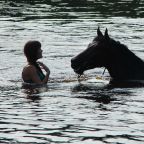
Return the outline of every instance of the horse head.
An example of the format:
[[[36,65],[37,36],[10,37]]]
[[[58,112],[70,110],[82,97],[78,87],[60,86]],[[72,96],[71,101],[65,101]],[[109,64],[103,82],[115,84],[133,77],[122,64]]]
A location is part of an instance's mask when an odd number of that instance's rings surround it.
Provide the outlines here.
[[[105,67],[108,61],[108,54],[109,50],[108,50],[110,38],[108,34],[108,30],[106,28],[104,36],[98,27],[97,31],[97,35],[84,51],[79,54],[71,59],[71,66],[77,74],[83,74],[84,71],[98,67]]]
[[[113,40],[115,39],[110,38],[108,34],[108,30],[106,28],[104,35],[102,33],[98,27],[97,31],[97,35],[84,51],[79,54],[73,58],[71,60],[71,66],[77,74],[82,75],[84,71],[98,67],[105,67],[108,71],[112,79],[116,81],[123,80],[144,80],[144,61],[137,56],[131,51],[130,51],[126,45],[122,44],[118,41]]]

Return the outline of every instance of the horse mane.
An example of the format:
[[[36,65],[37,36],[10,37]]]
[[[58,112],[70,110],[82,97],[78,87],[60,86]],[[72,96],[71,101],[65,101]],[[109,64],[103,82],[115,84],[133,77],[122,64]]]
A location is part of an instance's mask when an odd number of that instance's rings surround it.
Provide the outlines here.
[[[126,45],[119,42],[120,41],[115,41],[115,40],[111,38],[110,41],[111,46],[113,51],[115,52],[119,52],[119,54],[123,54],[125,53],[128,54],[126,53],[131,54],[135,54],[131,52]]]
[[[110,40],[110,44],[112,49],[111,50],[112,55],[117,59],[123,59],[123,61],[130,60],[131,60],[131,64],[133,61],[133,64],[137,63],[135,64],[140,64],[140,65],[142,64],[143,66],[143,60],[141,59],[137,56],[131,51],[130,51],[126,45],[119,42],[120,41],[115,41],[115,40],[111,38]]]

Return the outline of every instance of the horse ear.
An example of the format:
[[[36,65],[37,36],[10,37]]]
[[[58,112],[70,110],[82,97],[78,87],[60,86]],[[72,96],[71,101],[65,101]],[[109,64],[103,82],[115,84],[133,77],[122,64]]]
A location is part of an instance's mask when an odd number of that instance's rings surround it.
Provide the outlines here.
[[[97,30],[97,35],[99,36],[103,36],[102,31],[101,33],[99,26]]]
[[[105,34],[105,38],[108,39],[109,39],[108,30],[106,27]]]

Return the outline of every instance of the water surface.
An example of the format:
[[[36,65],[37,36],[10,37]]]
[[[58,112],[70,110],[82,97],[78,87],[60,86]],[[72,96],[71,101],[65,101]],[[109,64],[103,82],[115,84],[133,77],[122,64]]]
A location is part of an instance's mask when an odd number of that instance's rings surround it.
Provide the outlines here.
[[[71,0],[54,0],[50,1],[46,0],[41,1],[37,0],[27,1],[1,1],[0,2],[0,142],[7,144],[12,143],[29,144],[43,144],[66,144],[70,143],[77,144],[144,144],[144,91],[143,87],[123,88],[107,87],[107,81],[100,82],[96,80],[96,76],[101,76],[104,68],[95,69],[85,72],[87,80],[80,83],[77,80],[77,76],[71,68],[70,63],[71,58],[86,48],[88,44],[96,35],[97,28],[99,25],[103,33],[107,27],[111,37],[127,45],[135,54],[144,59],[144,10],[144,2],[141,0],[119,0],[116,2],[113,0],[86,0],[81,0],[77,1]],[[21,88],[21,73],[23,66],[27,63],[23,53],[23,46],[29,39],[39,40],[42,44],[43,54],[44,56],[42,60],[51,70],[50,81],[47,86],[33,91],[27,91]],[[104,77],[109,76],[107,70]]]

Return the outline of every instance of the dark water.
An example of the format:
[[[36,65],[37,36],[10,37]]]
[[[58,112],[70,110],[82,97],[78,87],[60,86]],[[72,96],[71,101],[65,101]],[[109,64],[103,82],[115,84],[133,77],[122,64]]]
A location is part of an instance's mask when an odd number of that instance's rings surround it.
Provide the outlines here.
[[[77,144],[144,144],[144,87],[122,88],[107,87],[107,80],[97,80],[95,76],[102,76],[103,68],[91,70],[86,72],[87,80],[78,83],[76,75],[70,67],[70,59],[75,55],[86,48],[88,44],[96,34],[97,27],[100,26],[103,33],[107,26],[110,36],[126,45],[136,54],[144,60],[144,2],[141,0],[119,0],[115,2],[114,0],[54,0],[49,1],[29,0],[22,1],[17,0],[13,1],[2,1],[0,3],[0,143],[5,144],[13,144],[17,143],[24,144],[66,144],[70,143]],[[28,91],[21,89],[21,71],[26,62],[23,52],[23,47],[26,41],[32,39],[41,40],[44,57],[42,61],[48,65],[51,71],[50,81],[46,87],[34,89],[33,91]],[[108,77],[107,71],[103,77]]]

